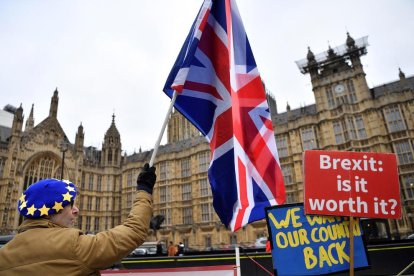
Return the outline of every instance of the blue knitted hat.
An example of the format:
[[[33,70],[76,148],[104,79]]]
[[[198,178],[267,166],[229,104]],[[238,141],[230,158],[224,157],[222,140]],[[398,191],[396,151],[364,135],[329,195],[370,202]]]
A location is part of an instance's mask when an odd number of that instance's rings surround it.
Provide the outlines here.
[[[50,215],[57,213],[65,207],[73,202],[77,194],[76,186],[68,180],[47,179],[43,179],[29,186],[23,193],[18,201],[18,209],[22,215],[28,218],[37,218]]]

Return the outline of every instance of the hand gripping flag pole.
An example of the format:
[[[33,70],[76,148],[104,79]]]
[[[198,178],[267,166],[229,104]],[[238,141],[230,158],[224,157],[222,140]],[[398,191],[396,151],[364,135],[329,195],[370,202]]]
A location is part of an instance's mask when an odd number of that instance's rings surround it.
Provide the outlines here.
[[[156,155],[158,151],[159,146],[163,135],[165,131],[166,126],[169,120],[171,112],[177,97],[177,92],[174,90],[173,96],[171,100],[170,105],[163,123],[159,136],[155,144],[153,152],[150,160],[149,165],[151,167],[153,166]]]

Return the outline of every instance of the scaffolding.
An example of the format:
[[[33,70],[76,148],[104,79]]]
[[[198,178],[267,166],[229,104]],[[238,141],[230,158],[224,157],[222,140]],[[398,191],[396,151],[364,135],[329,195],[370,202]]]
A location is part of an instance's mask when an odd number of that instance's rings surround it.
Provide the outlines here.
[[[345,44],[332,48],[336,56],[341,57],[352,54],[353,53],[357,53],[361,56],[367,53],[366,47],[369,46],[368,41],[368,36],[365,36],[355,40],[355,46],[350,48]],[[315,60],[317,65],[320,66],[327,62],[329,58],[329,50],[320,53],[315,55]],[[296,61],[295,62],[300,70],[303,74],[307,73],[309,68],[309,60],[306,58]]]

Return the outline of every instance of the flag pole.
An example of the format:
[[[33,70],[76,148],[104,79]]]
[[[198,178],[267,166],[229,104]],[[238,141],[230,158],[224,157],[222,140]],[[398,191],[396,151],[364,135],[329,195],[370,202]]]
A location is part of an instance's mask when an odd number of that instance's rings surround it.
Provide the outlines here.
[[[170,105],[168,110],[164,121],[158,138],[155,144],[154,148],[150,161],[149,166],[152,167],[154,163],[155,157],[158,151],[159,146],[163,135],[167,124],[169,120],[170,114],[171,112],[177,97],[177,93],[174,89],[173,95],[171,99]]]

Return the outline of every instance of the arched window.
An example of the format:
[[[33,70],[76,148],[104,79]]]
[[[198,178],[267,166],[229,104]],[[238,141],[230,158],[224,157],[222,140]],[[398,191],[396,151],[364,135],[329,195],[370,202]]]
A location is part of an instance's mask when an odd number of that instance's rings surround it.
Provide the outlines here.
[[[28,167],[25,172],[24,183],[24,189],[26,189],[30,184],[34,183],[39,180],[47,178],[57,178],[59,170],[58,171],[59,166],[59,161],[51,156],[40,156],[31,162],[31,163]]]
[[[108,149],[108,164],[112,164],[112,149]]]

